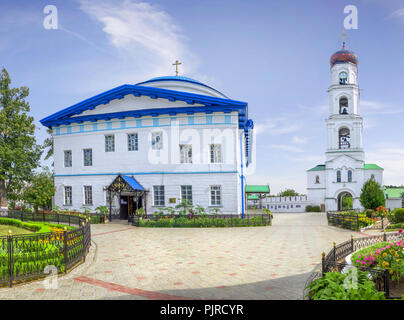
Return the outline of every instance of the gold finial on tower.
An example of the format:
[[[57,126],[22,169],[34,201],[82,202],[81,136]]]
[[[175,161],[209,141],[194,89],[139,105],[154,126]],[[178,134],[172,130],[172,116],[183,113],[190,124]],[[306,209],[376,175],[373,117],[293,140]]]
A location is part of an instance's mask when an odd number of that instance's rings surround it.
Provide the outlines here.
[[[176,76],[180,75],[179,74],[178,70],[178,66],[182,64],[183,63],[181,63],[177,60],[176,59],[175,63],[172,64],[176,66]]]
[[[344,28],[342,32],[343,48],[341,49],[345,50],[346,46],[346,38],[347,34],[345,29]]]

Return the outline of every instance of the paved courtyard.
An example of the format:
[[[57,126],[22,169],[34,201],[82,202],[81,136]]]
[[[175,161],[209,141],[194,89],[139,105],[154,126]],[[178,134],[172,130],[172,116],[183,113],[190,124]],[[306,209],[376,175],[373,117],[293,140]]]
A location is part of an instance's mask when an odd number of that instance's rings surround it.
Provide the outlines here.
[[[92,226],[92,238],[94,242],[85,263],[70,273],[58,278],[58,289],[45,289],[43,281],[7,288],[0,289],[0,299],[169,299],[301,299],[304,284],[310,273],[320,261],[322,252],[330,250],[334,240],[338,243],[349,239],[352,233],[356,237],[364,235],[359,233],[327,226],[325,213],[297,213],[292,214],[275,214],[272,227],[221,228],[136,228],[121,222]]]

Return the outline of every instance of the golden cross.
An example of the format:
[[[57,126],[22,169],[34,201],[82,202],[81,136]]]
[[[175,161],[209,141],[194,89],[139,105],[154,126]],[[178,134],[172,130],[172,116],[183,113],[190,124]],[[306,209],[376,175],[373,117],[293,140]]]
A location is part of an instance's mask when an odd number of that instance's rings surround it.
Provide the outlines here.
[[[182,64],[183,63],[181,63],[177,60],[176,59],[175,63],[172,64],[176,66],[176,75],[177,77],[179,73],[178,70],[178,66]]]
[[[343,49],[345,49],[346,39],[347,33],[346,35],[346,30],[344,29],[342,33],[343,45]]]

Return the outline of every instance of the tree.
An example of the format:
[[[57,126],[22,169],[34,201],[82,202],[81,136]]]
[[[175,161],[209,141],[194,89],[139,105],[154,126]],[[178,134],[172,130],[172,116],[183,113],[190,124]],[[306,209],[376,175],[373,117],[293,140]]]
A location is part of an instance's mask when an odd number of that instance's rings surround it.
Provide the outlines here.
[[[44,159],[47,160],[54,154],[54,146],[52,134],[52,130],[48,128],[47,131],[48,135],[49,134],[48,138],[45,139],[43,145],[43,149],[46,150],[47,148],[46,154]],[[53,167],[53,162],[52,165]]]
[[[34,118],[28,115],[30,108],[29,103],[25,100],[29,94],[29,90],[27,87],[15,88],[10,88],[11,81],[8,72],[3,68],[0,74],[0,180],[4,187],[7,199],[15,201],[19,199],[19,192],[23,187],[26,181],[31,181],[33,170],[38,167],[42,150],[41,146],[36,143]]]
[[[52,204],[52,198],[55,192],[53,177],[53,175],[48,169],[40,173],[35,174],[32,179],[31,183],[25,188],[24,193],[24,199],[30,204],[34,207],[35,211],[38,211],[39,208],[46,209],[51,208]]]
[[[279,196],[283,197],[288,196],[297,196],[300,194],[298,193],[293,189],[286,189],[286,190],[279,192],[278,195]]]
[[[361,189],[360,201],[362,205],[365,209],[370,209],[374,210],[378,207],[381,206],[385,206],[385,197],[384,193],[380,184],[373,179],[371,179],[364,183],[362,190]]]

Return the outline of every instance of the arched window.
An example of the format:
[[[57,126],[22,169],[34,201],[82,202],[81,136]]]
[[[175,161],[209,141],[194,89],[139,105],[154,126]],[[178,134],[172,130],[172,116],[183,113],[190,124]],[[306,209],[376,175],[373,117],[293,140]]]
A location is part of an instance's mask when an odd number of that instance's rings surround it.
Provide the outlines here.
[[[373,173],[371,176],[372,181],[373,180],[375,180],[375,175]]]
[[[320,183],[320,179],[318,175],[317,175],[315,179],[315,183],[318,184]]]
[[[350,131],[349,129],[344,127],[339,130],[339,149],[349,149],[350,147]]]
[[[339,83],[343,85],[343,84],[347,84],[348,82],[348,74],[344,71],[340,73],[339,76]]]
[[[337,173],[337,182],[341,182],[341,171],[338,170]]]
[[[352,182],[352,171],[350,170],[348,170],[348,182]]]
[[[341,97],[339,101],[339,113],[342,114],[348,114],[348,99],[345,97]]]

